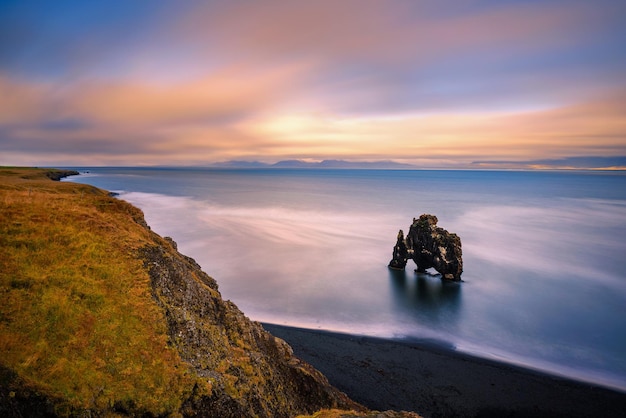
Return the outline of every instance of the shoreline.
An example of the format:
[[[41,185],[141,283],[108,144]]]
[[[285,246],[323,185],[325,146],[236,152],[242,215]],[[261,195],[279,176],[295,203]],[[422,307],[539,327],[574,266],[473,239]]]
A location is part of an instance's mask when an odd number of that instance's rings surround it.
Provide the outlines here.
[[[296,356],[309,363],[322,372],[334,386],[343,391],[354,400],[374,410],[404,410],[417,412],[425,417],[458,416],[494,417],[498,416],[529,417],[592,417],[600,415],[626,418],[626,393],[594,384],[587,383],[512,364],[479,357],[457,351],[451,346],[429,341],[388,339],[263,323],[263,327],[272,334],[286,341],[293,349]]]
[[[263,323],[263,327],[272,334],[283,339],[293,347],[295,355],[311,364],[325,375],[334,386],[345,392],[354,400],[376,410],[412,410],[426,417],[435,416],[595,416],[599,413],[626,417],[626,393],[621,391],[597,384],[584,382],[543,371],[457,351],[452,345],[432,340],[410,339],[390,339]]]

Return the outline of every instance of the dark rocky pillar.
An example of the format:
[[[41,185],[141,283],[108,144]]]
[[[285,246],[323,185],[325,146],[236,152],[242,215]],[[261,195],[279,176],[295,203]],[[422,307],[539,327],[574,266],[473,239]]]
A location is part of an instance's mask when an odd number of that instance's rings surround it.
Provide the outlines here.
[[[400,270],[404,270],[407,262],[408,254],[407,246],[404,239],[404,234],[402,230],[399,230],[397,237],[397,242],[393,250],[393,257],[389,264],[390,269],[391,268]]]

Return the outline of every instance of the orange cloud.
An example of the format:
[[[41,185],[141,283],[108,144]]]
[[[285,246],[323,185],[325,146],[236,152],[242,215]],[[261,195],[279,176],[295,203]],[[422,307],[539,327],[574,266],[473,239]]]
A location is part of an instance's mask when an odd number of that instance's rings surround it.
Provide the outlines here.
[[[267,69],[247,70],[240,68],[226,68],[199,78],[171,84],[159,84],[135,80],[122,82],[79,85],[69,101],[75,112],[97,120],[110,123],[131,124],[158,123],[156,124],[196,123],[200,122],[220,124],[246,117],[251,114],[269,109],[284,96],[289,86],[301,70],[302,65],[292,65]]]
[[[453,159],[466,162],[476,159],[518,159],[626,153],[626,92],[617,92],[589,102],[537,111],[519,112],[500,112],[496,111],[387,114],[359,117],[334,113],[288,112],[282,104],[290,80],[298,74],[298,69],[282,69],[256,74],[234,71],[176,85],[159,86],[137,83],[78,85],[61,88],[0,78],[2,121],[8,134],[0,141],[5,153],[22,149],[50,152],[61,150],[74,155],[93,155],[108,161],[119,161],[125,154],[129,160],[140,158],[163,163],[181,162],[200,163],[234,158],[277,159],[288,157],[334,158]],[[41,119],[54,120],[75,120],[80,123],[41,125],[32,123]]]
[[[7,76],[0,74],[0,124],[7,124],[33,122],[37,121],[53,112],[54,107],[50,103],[50,95],[52,88],[49,84],[43,83],[36,83],[13,79]]]
[[[356,157],[371,157],[404,159],[411,158],[444,158],[453,157],[467,161],[478,158],[517,158],[560,157],[572,155],[602,155],[617,153],[626,153],[626,121],[623,117],[626,107],[626,93],[604,99],[577,105],[532,112],[483,112],[465,113],[457,112],[346,118],[310,114],[282,115],[252,123],[247,127],[251,135],[273,138],[277,152],[293,155],[306,149],[309,155],[328,157],[339,153]]]

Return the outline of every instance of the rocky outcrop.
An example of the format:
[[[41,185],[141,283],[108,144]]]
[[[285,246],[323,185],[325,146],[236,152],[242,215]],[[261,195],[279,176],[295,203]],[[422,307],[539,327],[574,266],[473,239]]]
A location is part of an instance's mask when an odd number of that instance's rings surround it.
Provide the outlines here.
[[[424,272],[429,268],[433,268],[442,275],[444,280],[460,281],[463,270],[461,240],[457,235],[437,226],[438,219],[435,215],[425,214],[414,220],[405,239],[402,229],[399,232],[396,245],[394,246],[393,257],[389,264],[389,268],[404,269],[408,259],[412,259],[416,263],[418,272]]]
[[[409,255],[406,243],[404,238],[404,234],[402,230],[399,230],[397,237],[397,241],[395,246],[394,246],[392,259],[389,264],[389,267],[395,269],[402,270],[405,268],[407,261]]]
[[[350,400],[347,396],[330,385],[325,377],[310,365],[293,356],[292,349],[288,344],[265,331],[259,323],[250,321],[233,303],[222,299],[216,282],[206,274],[194,260],[177,252],[171,239],[160,240],[164,245],[147,245],[142,251],[142,258],[150,273],[153,295],[166,314],[169,337],[185,362],[191,364],[197,374],[209,382],[209,389],[195,394],[185,402],[184,408],[200,416],[231,417],[287,417],[305,413],[312,413],[323,408],[336,408],[352,410],[366,409]]]
[[[63,170],[54,169],[47,171],[45,174],[48,178],[55,181],[59,181],[60,179],[74,175],[78,175],[81,174],[77,171],[73,170]]]

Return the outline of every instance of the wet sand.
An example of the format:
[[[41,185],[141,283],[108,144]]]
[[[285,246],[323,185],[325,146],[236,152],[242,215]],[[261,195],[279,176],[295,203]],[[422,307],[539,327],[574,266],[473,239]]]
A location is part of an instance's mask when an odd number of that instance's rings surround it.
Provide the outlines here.
[[[326,375],[330,383],[346,393],[354,400],[374,410],[401,410],[414,411],[426,417],[626,417],[626,393],[489,360],[479,358],[457,352],[453,348],[426,342],[384,339],[281,326],[272,324],[263,324],[265,329],[288,342],[298,357],[308,362]]]

